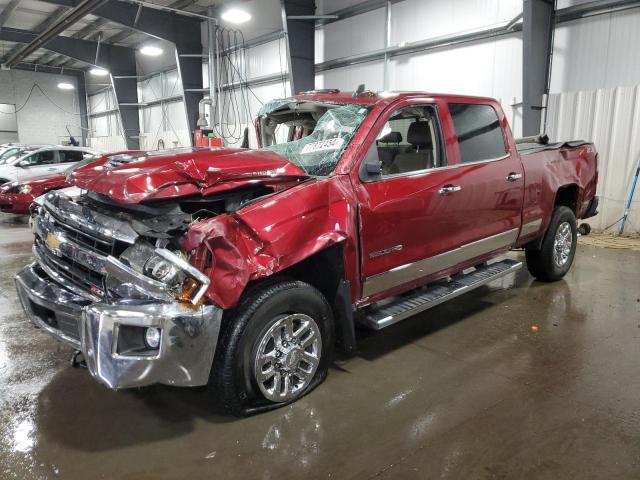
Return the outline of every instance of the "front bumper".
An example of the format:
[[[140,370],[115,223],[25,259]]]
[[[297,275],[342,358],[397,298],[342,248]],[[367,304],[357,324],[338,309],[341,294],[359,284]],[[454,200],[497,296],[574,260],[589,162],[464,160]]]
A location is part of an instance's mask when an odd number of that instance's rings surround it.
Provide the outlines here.
[[[0,193],[0,211],[6,213],[21,214],[29,214],[29,208],[35,197],[31,194],[13,193],[9,194],[5,193],[5,194]]]
[[[113,389],[118,389],[160,384],[176,386],[198,386],[207,384],[213,361],[221,323],[222,310],[211,305],[195,307],[178,302],[136,302],[128,301],[95,303],[71,292],[52,280],[35,262],[29,265],[18,273],[15,280],[19,298],[28,317],[35,325],[64,343],[82,351],[90,373],[102,383]],[[124,327],[159,327],[162,332],[159,348],[154,352],[122,353],[120,333]]]

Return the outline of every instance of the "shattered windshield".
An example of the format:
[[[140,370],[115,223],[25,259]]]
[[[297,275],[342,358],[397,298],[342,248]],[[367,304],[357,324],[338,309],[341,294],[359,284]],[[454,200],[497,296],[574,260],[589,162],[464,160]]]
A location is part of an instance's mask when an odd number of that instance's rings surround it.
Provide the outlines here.
[[[298,139],[283,143],[271,145],[263,148],[276,152],[301,168],[310,175],[317,176],[327,176],[333,172],[342,154],[367,115],[369,110],[361,105],[347,104],[349,105],[321,105],[326,110],[311,127],[307,124],[294,127],[293,133]]]

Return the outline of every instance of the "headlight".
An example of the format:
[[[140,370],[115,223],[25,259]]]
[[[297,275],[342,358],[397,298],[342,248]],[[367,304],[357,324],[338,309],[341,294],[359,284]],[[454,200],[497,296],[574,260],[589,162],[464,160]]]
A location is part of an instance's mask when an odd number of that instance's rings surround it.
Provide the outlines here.
[[[27,185],[22,185],[18,187],[18,192],[24,194],[26,194],[31,193],[32,189],[32,188],[30,185],[26,184]]]
[[[194,304],[198,304],[206,292],[210,284],[210,278],[194,267],[184,258],[180,255],[163,248],[157,248],[154,255],[145,262],[144,269],[144,273],[150,277],[167,285],[174,290],[178,299]]]
[[[157,280],[167,284],[171,284],[181,280],[176,278],[180,272],[177,266],[165,259],[159,256],[153,256],[144,264],[144,273],[149,276]]]

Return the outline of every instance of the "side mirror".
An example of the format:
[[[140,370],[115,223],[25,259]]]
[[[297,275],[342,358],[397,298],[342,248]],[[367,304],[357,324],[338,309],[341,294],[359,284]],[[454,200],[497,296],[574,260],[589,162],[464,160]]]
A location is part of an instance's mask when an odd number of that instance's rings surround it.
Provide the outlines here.
[[[21,160],[23,161],[18,162],[17,166],[22,167],[20,168],[25,168],[29,167],[30,163],[26,160]]]
[[[368,151],[362,163],[360,171],[360,177],[362,181],[368,181],[377,180],[381,176],[382,172],[382,162],[379,158],[377,149],[377,145],[374,143]]]

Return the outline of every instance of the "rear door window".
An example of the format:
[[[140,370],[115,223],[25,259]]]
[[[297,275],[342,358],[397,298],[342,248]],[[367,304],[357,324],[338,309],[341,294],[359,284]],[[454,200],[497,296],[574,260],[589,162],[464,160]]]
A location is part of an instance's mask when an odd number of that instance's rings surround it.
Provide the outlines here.
[[[489,105],[457,103],[450,103],[449,108],[457,135],[462,163],[466,163],[496,159],[503,157],[507,153],[502,130],[498,116],[494,108]]]
[[[60,158],[61,163],[75,163],[83,160],[83,156],[84,152],[80,151],[60,151],[61,159]]]

